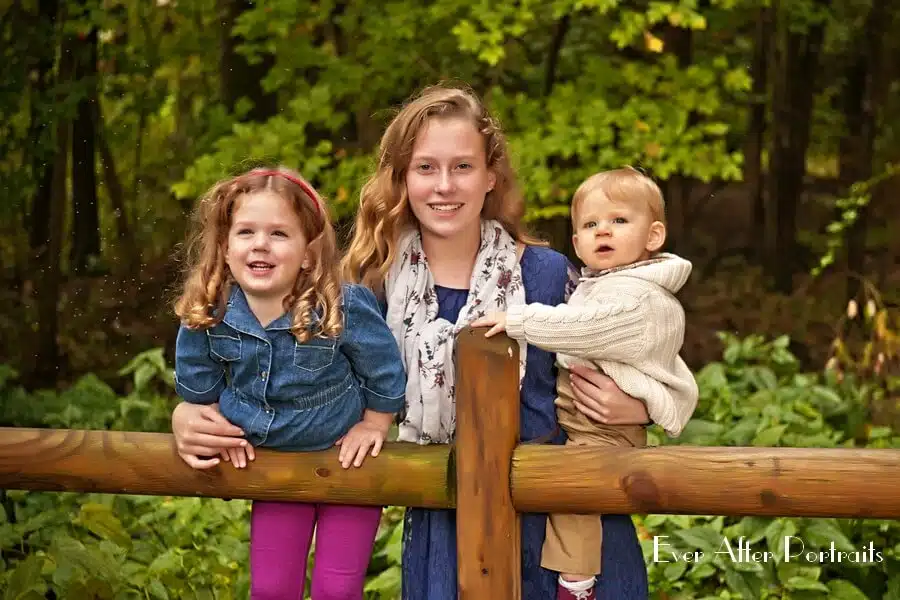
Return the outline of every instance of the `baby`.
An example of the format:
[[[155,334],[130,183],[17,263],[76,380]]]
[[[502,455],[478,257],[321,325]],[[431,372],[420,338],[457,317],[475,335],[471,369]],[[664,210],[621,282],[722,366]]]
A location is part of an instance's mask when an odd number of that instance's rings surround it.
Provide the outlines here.
[[[657,185],[648,177],[630,167],[595,174],[583,182],[575,192],[572,203],[573,241],[576,253],[586,266],[578,285],[567,304],[556,306],[534,304],[511,306],[506,313],[495,313],[473,322],[471,326],[492,326],[487,337],[505,330],[510,337],[556,353],[559,370],[556,405],[559,423],[568,435],[567,445],[625,446],[640,447],[646,445],[646,427],[639,425],[614,426],[593,422],[575,408],[568,370],[577,363],[604,372],[626,393],[645,402],[651,419],[673,437],[678,436],[696,408],[698,389],[692,374],[678,354],[684,341],[685,313],[674,295],[687,282],[692,264],[676,255],[660,252],[666,238],[663,197]],[[602,528],[600,515],[550,515],[543,550],[542,567],[560,572],[558,599],[593,600],[595,577],[601,571]]]

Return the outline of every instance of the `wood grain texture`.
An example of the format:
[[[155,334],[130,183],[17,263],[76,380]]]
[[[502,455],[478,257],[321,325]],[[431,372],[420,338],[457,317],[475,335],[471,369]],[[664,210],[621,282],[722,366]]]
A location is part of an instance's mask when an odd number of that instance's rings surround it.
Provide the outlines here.
[[[900,502],[896,496],[900,486],[900,450],[876,449],[871,450],[839,449],[678,446],[642,449],[554,447],[553,446],[518,446],[513,458],[512,487],[515,508],[520,511],[626,514],[668,513],[673,514],[833,517],[900,518]]]
[[[460,600],[519,600],[521,596],[520,518],[513,505],[510,489],[510,471],[513,452],[518,442],[520,406],[518,384],[519,374],[518,345],[503,334],[489,339],[484,337],[485,328],[475,330],[467,328],[458,335],[456,406],[457,424],[455,448],[457,507],[458,584]]]
[[[652,513],[885,518],[900,519],[900,450],[704,447],[681,446],[641,449],[605,449],[520,445],[512,455],[512,502],[517,511],[640,514]],[[335,451],[308,453],[282,453],[259,450],[257,461],[242,471],[225,464],[208,471],[193,471],[177,457],[171,435],[150,433],[0,428],[0,489],[19,489],[334,502],[453,508],[455,478],[448,445],[389,444],[378,458],[368,459],[362,469],[341,470]],[[490,423],[491,416],[483,410],[487,440],[501,435]]]
[[[337,450],[302,453],[277,452],[258,449],[256,461],[240,471],[227,462],[207,471],[192,470],[178,457],[171,434],[12,428],[0,428],[0,489],[100,492],[130,494],[240,498],[263,500],[300,501],[449,508],[454,505],[448,446],[423,447],[410,444],[388,443],[377,458],[368,457],[361,468],[342,469]]]

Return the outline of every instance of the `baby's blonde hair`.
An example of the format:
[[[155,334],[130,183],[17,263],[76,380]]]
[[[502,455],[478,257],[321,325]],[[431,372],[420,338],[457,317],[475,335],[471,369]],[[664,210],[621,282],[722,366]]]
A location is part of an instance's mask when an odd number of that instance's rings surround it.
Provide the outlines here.
[[[244,196],[265,190],[274,192],[286,200],[298,215],[307,244],[306,255],[310,266],[299,272],[291,291],[284,301],[284,309],[292,314],[292,333],[302,343],[314,336],[335,337],[340,334],[343,322],[338,253],[334,230],[322,197],[299,174],[284,168],[271,169],[256,169],[245,174],[219,182],[201,198],[192,215],[192,226],[185,249],[185,263],[182,290],[174,305],[175,312],[185,326],[196,329],[207,329],[221,322],[233,279],[227,266],[225,258],[229,230],[239,201]],[[318,312],[319,319],[316,327],[311,327],[314,311]]]
[[[577,214],[586,198],[598,191],[602,193],[613,202],[635,205],[648,209],[654,221],[665,223],[665,207],[663,195],[657,184],[648,176],[631,167],[625,167],[618,169],[600,172],[590,176],[578,187],[573,196],[571,207],[571,213],[574,224],[577,218]]]

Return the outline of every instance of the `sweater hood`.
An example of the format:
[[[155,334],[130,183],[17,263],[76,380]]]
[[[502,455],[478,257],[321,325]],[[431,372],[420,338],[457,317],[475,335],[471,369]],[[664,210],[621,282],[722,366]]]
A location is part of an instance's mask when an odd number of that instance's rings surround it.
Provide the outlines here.
[[[688,280],[692,270],[692,263],[674,254],[668,253],[661,253],[653,258],[628,265],[599,271],[585,268],[582,273],[582,281],[598,278],[615,273],[617,277],[632,277],[644,280],[660,286],[673,294],[677,293],[685,284]]]

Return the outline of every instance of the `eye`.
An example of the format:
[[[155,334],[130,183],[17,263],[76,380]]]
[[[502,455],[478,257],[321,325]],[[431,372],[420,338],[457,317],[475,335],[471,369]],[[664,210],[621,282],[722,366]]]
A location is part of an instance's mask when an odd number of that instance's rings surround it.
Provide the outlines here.
[[[287,233],[281,230],[277,230],[272,233],[273,236],[286,237],[288,237]]]
[[[252,234],[253,232],[251,229],[247,228],[242,228],[237,231],[237,235],[243,235]]]
[[[424,172],[431,170],[431,165],[426,163],[425,163],[418,165],[416,168],[417,171]]]
[[[586,222],[583,226],[583,228],[587,229],[591,228],[596,227],[597,223],[594,220]]]
[[[463,170],[465,170],[473,168],[472,164],[466,163],[460,163],[457,168]]]
[[[627,219],[623,217],[617,217],[613,219],[613,223],[618,224],[623,224],[627,223]]]

